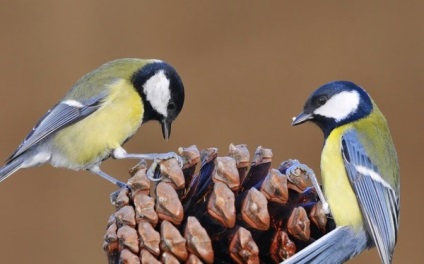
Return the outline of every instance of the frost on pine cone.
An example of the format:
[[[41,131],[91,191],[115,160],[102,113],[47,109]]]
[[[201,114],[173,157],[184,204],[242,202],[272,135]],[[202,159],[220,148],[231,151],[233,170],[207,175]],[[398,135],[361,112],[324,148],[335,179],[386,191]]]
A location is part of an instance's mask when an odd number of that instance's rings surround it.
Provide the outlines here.
[[[230,146],[229,156],[219,157],[216,147],[198,151],[195,146],[179,149],[179,155],[184,159],[184,165],[181,169],[177,159],[162,160],[154,171],[154,177],[161,180],[155,182],[148,179],[149,172],[145,163],[141,163],[130,171],[131,177],[128,182],[129,189],[124,188],[111,195],[111,200],[116,209],[109,219],[104,240],[104,247],[109,263],[280,263],[334,228],[334,222],[326,216],[314,189],[307,186],[307,176],[304,171],[297,169],[295,175],[285,175],[286,169],[294,164],[293,160],[284,161],[277,170],[271,168],[272,151],[258,146],[249,169],[250,157],[246,145]],[[200,170],[196,175],[196,168],[200,162]]]

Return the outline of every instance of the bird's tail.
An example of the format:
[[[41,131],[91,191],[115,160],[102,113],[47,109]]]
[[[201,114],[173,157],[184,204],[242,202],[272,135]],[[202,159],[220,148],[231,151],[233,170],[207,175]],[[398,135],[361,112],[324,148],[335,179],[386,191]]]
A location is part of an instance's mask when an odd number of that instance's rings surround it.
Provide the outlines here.
[[[19,158],[11,161],[1,168],[0,169],[0,182],[4,181],[4,180],[22,167],[23,165],[24,160]]]
[[[350,259],[368,247],[367,240],[367,236],[364,230],[355,230],[351,227],[347,226],[341,226],[343,227],[338,227],[297,253],[293,256],[281,263],[282,264],[290,264],[294,263],[299,264],[311,264],[326,263],[331,264],[342,263]]]

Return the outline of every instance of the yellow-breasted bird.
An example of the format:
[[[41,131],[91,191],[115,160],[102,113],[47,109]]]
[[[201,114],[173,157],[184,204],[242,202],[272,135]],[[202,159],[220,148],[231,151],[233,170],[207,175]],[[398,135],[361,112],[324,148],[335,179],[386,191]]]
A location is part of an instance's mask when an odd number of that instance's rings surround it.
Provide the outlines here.
[[[303,112],[293,119],[292,125],[296,125],[311,121],[320,127],[324,134],[325,140],[321,158],[321,170],[323,190],[336,225],[335,229],[296,254],[283,263],[341,263],[350,259],[364,250],[376,246],[383,264],[391,263],[396,242],[399,223],[400,197],[400,182],[397,156],[387,123],[385,118],[367,92],[352,82],[344,81],[335,81],[326,84],[314,91],[305,103]]]
[[[129,154],[121,146],[136,133],[140,125],[151,120],[156,120],[161,122],[164,139],[170,138],[171,124],[179,114],[184,104],[184,89],[182,81],[175,69],[165,62],[158,60],[147,60],[132,58],[125,58],[109,62],[87,74],[77,81],[60,102],[59,102],[44,115],[17,149],[7,160],[5,166],[0,169],[0,182],[21,168],[26,168],[48,163],[56,167],[62,167],[77,170],[86,170],[99,175],[120,187],[126,185],[100,170],[100,163],[111,156],[118,159],[128,158],[143,159],[164,159],[172,157],[173,153],[161,154]]]

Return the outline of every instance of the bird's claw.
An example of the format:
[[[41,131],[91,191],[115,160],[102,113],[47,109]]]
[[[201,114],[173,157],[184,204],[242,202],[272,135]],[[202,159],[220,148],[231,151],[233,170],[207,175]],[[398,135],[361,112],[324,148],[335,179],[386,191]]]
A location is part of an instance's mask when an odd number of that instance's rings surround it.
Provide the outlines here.
[[[146,175],[148,179],[154,182],[158,182],[162,180],[163,177],[162,176],[157,178],[155,178],[155,172],[160,160],[163,160],[161,159],[154,159],[152,164],[148,170],[147,169]]]
[[[312,169],[311,169],[306,165],[301,163],[297,160],[294,160],[292,165],[286,169],[286,174],[289,178],[290,181],[290,175],[299,176],[299,172],[298,174],[297,169],[304,171],[307,178],[310,178],[311,174],[312,173],[313,173]]]
[[[168,153],[164,154],[168,157],[164,159],[168,159],[175,158],[179,164],[181,168],[183,167],[184,163],[184,159],[176,153],[174,152],[170,152]]]
[[[330,212],[329,204],[327,202],[322,192],[321,186],[320,186],[313,170],[306,165],[301,163],[297,160],[294,160],[292,165],[286,169],[286,174],[289,180],[292,181],[291,176],[291,175],[298,176],[300,174],[296,172],[297,170],[298,169],[305,172],[306,177],[310,178],[314,187],[317,192],[318,196],[320,199],[322,204],[322,208],[325,213],[325,214],[329,214]]]
[[[153,160],[153,162],[149,168],[146,173],[147,178],[152,181],[155,182],[161,181],[163,177],[155,177],[155,175],[156,169],[159,164],[160,161],[175,158],[179,164],[181,168],[183,167],[184,163],[184,162],[183,158],[174,152],[167,152],[169,153],[153,154],[144,155],[140,162],[141,163],[145,163],[145,159]]]

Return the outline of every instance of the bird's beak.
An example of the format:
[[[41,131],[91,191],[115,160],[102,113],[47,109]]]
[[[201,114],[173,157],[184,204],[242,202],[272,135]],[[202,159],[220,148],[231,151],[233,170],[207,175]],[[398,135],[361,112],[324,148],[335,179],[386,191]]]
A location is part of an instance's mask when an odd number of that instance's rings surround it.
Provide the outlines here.
[[[310,113],[302,112],[302,113],[297,116],[298,117],[293,117],[292,125],[294,126],[297,125],[301,124],[310,120],[314,118],[313,117],[312,113]]]
[[[165,140],[168,140],[170,136],[171,132],[171,127],[172,121],[165,119],[163,119],[161,123],[163,136]]]

